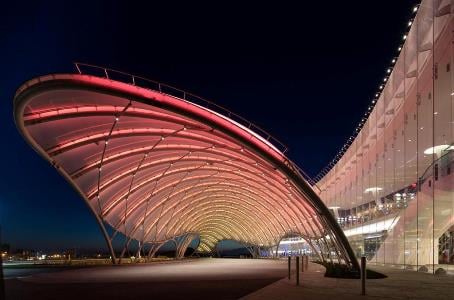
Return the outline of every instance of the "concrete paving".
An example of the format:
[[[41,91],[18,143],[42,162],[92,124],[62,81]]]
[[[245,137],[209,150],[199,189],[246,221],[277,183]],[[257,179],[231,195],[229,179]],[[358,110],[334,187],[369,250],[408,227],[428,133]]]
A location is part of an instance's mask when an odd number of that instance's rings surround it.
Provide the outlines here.
[[[375,266],[369,268],[385,274],[389,277],[382,279],[369,279],[366,283],[366,296],[360,296],[360,280],[356,279],[347,279],[325,278],[324,273],[325,269],[320,265],[311,263],[308,272],[300,273],[301,286],[296,286],[294,273],[291,280],[285,279],[280,280],[264,288],[250,294],[242,298],[244,300],[276,300],[284,299],[288,300],[297,299],[311,300],[332,299],[340,300],[365,299],[444,299],[454,300],[454,276],[437,276],[429,274],[390,268]]]
[[[266,286],[286,276],[287,272],[286,261],[263,259],[196,259],[161,263],[95,267],[66,270],[55,272],[44,272],[28,276],[6,279],[6,289],[7,299],[31,299],[35,300],[44,299],[81,299],[85,300],[96,299],[140,299],[145,297],[156,299],[237,299]]]
[[[454,276],[439,276],[397,269],[374,266],[369,267],[389,276],[385,279],[367,279],[367,296],[360,296],[360,280],[327,278],[323,276],[325,270],[321,265],[310,263],[309,270],[301,274],[301,286],[296,286],[294,272],[290,281],[286,279],[287,273],[287,260],[249,259],[196,259],[189,260],[133,265],[92,267],[48,272],[43,269],[40,273],[17,277],[13,276],[6,280],[7,299],[63,299],[67,300],[78,299],[88,300],[93,299],[140,299],[144,297],[158,299],[245,299],[250,300],[261,299],[302,299],[306,300],[334,299],[338,300],[353,299],[454,299]]]

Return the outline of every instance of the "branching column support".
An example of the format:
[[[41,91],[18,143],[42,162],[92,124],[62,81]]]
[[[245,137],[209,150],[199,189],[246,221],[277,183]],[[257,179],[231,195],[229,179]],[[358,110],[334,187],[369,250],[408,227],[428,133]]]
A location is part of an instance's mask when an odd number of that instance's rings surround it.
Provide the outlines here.
[[[191,255],[191,256],[195,256],[193,255],[196,254],[197,250],[200,245],[200,238],[199,236],[198,243],[194,248],[194,250],[192,254]]]
[[[183,258],[187,249],[189,245],[196,236],[193,234],[187,234],[178,241],[176,248],[176,258],[179,259]]]
[[[136,257],[140,259],[141,257],[141,251],[144,244],[140,241],[137,243],[139,243],[137,253],[136,252]]]
[[[129,245],[132,240],[133,239],[129,237],[129,239],[128,237],[125,243],[119,259],[119,260],[120,265],[123,258],[124,258],[124,254],[125,254],[129,247]]]
[[[116,255],[113,247],[111,238],[110,238],[103,221],[98,215],[95,215],[102,232],[108,247],[110,253],[112,264],[116,264],[117,262]]]
[[[147,258],[148,262],[151,258],[153,258],[157,252],[165,243],[163,242],[164,243],[152,244],[152,246],[150,248]]]
[[[258,253],[258,248],[256,246],[252,245],[247,245],[246,248],[249,252],[251,254],[252,258],[257,258],[258,256],[257,251]]]

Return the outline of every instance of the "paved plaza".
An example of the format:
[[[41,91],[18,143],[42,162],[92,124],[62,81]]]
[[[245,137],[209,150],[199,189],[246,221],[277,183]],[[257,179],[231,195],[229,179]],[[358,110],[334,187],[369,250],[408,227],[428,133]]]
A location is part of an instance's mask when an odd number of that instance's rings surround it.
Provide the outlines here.
[[[88,300],[93,299],[138,299],[145,297],[156,299],[237,299],[266,286],[286,276],[287,272],[287,266],[285,261],[262,259],[208,259],[201,259],[174,261],[169,262],[131,265],[92,267],[49,272],[48,270],[38,274],[25,271],[14,277],[5,272],[7,277],[6,284],[7,299],[31,299],[35,300],[44,299],[63,299],[67,300],[78,299]]]
[[[63,299],[67,300],[76,299],[138,299],[138,297],[148,297],[156,299],[237,299],[257,300],[262,299],[303,299],[307,300],[316,299],[403,299],[453,299],[454,291],[454,276],[436,276],[429,274],[377,266],[369,267],[387,275],[386,279],[371,279],[367,281],[367,296],[360,296],[360,279],[337,279],[324,277],[324,267],[310,262],[309,269],[300,275],[301,285],[296,287],[294,268],[291,280],[287,280],[287,261],[267,259],[200,259],[158,262],[147,264],[93,267],[61,270],[47,269],[31,272],[25,270],[21,272],[6,270],[6,281],[7,299]]]

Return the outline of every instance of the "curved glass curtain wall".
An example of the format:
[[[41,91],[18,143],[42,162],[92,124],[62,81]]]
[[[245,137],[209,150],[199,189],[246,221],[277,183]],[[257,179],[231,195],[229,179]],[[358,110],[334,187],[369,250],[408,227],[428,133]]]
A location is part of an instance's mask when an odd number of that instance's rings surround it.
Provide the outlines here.
[[[371,262],[397,266],[422,271],[434,272],[440,267],[454,273],[454,85],[453,62],[454,1],[424,0],[420,6],[404,45],[376,105],[363,128],[347,151],[329,173],[318,182],[321,189],[321,197],[332,210],[348,237],[357,255],[366,255]]]

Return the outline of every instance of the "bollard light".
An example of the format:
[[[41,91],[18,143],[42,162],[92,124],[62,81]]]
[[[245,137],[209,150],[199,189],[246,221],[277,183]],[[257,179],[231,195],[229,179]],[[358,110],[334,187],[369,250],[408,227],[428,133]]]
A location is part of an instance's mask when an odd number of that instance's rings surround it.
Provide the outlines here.
[[[297,256],[296,257],[296,285],[299,286],[299,258],[301,257]]]
[[[365,285],[366,277],[366,258],[367,257],[363,256],[361,258],[361,271],[360,269],[361,275],[361,295],[366,295],[366,289]]]

